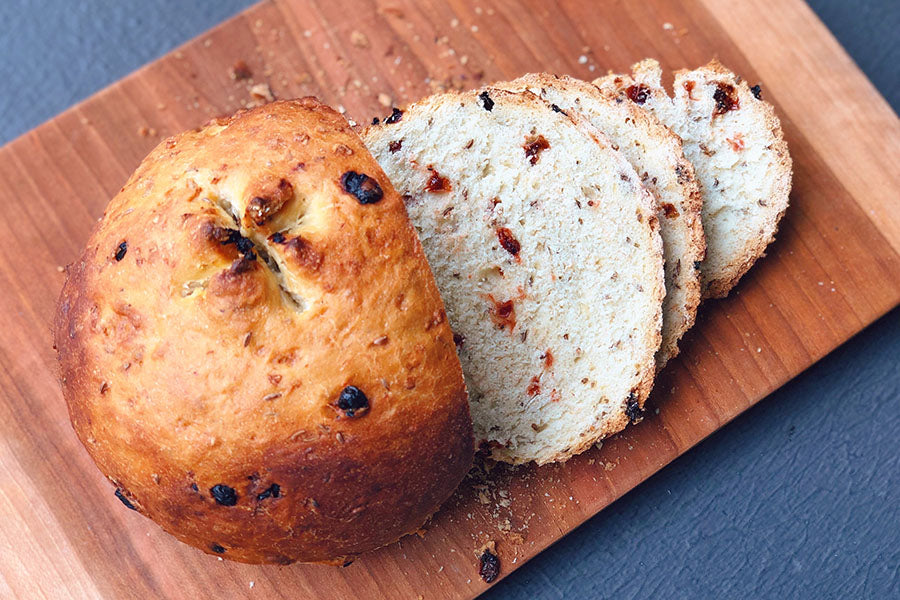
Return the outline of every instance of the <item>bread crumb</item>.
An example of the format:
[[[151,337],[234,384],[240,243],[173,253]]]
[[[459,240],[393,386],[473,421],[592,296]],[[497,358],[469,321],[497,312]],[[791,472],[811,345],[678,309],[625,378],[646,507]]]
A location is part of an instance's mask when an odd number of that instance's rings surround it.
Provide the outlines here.
[[[588,58],[587,56],[582,54],[583,55],[579,56],[578,61],[579,64],[585,64],[588,62]]]
[[[460,23],[458,19],[457,18],[453,18],[450,22],[450,26],[454,28],[458,27]]]
[[[207,48],[209,48],[212,44],[212,40],[211,38],[207,38],[207,39],[203,41],[203,46]]]
[[[252,98],[261,104],[274,101],[275,98],[269,85],[265,83],[260,83],[252,86],[249,91]]]
[[[670,31],[674,29],[674,26],[670,23],[669,22],[665,22],[664,24],[663,22],[662,28],[667,31]]]
[[[61,273],[64,272],[65,272],[65,267],[61,265],[57,265],[56,270]]]
[[[357,30],[353,30],[350,35],[351,43],[355,46],[359,48],[368,48],[370,45],[368,38],[365,34]]]
[[[379,93],[377,97],[379,104],[386,108],[392,107],[392,99],[388,94],[384,93]]]
[[[254,581],[250,581],[249,584],[249,589],[253,589],[255,582]]]
[[[146,126],[142,126],[138,128],[138,134],[143,137],[147,137],[156,136],[157,132],[156,129]]]

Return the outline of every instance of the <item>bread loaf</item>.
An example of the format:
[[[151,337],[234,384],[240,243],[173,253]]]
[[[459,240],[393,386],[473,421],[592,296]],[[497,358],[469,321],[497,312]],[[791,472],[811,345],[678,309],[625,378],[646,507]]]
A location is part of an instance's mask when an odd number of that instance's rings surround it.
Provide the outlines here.
[[[654,113],[682,138],[686,156],[692,162],[700,184],[703,200],[702,219],[707,241],[707,255],[700,267],[704,297],[723,297],[764,253],[766,247],[774,238],[778,224],[787,207],[791,184],[792,164],[779,122],[771,105],[763,101],[759,86],[753,87],[715,60],[693,71],[682,70],[675,73],[674,97],[670,98],[661,84],[661,68],[655,60],[648,59],[635,65],[631,75],[609,75],[593,82],[602,88],[612,90]]]
[[[602,92],[594,85],[571,77],[543,73],[526,75],[513,81],[493,85],[506,89],[518,90],[527,89],[568,112],[574,111],[589,121],[609,138],[610,143],[628,160],[656,201],[664,250],[666,294],[663,305],[662,343],[657,354],[657,368],[661,370],[670,359],[678,354],[678,343],[685,332],[693,326],[700,297],[699,266],[705,254],[705,241],[700,218],[701,200],[692,165],[684,157],[681,141],[651,113],[616,95]]]
[[[415,233],[390,182],[340,115],[312,98],[256,108],[165,140],[149,155],[110,204],[80,258],[69,269],[54,325],[62,386],[75,431],[124,504],[153,519],[174,536],[209,553],[244,562],[342,562],[418,529],[450,494],[470,467],[474,447],[463,379],[443,305]]]
[[[654,203],[632,167],[589,122],[531,94],[488,88],[471,92],[436,95],[416,103],[362,133],[366,143],[403,196],[438,283],[455,334],[470,395],[476,439],[493,458],[513,463],[562,461],[639,418],[655,372],[654,356],[660,344],[661,306],[664,294],[661,241]]]

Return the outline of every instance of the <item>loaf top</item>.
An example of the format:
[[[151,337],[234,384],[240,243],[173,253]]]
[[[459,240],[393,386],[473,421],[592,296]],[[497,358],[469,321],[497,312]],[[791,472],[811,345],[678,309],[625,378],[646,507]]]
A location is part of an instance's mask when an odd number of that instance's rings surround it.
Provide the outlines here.
[[[431,96],[363,132],[363,139],[402,194],[437,279],[457,341],[469,391],[476,439],[493,458],[513,463],[562,461],[640,418],[655,372],[654,354],[660,346],[661,306],[664,294],[662,249],[656,208],[633,168],[586,119],[546,102],[530,91],[514,92],[492,88]]]
[[[125,504],[150,517],[181,540],[221,556],[247,562],[340,561],[416,530],[460,482],[472,460],[473,440],[462,373],[441,300],[417,237],[390,182],[342,116],[311,97],[244,111],[163,141],[144,161],[107,208],[80,258],[69,269],[54,325],[62,386],[75,431]]]

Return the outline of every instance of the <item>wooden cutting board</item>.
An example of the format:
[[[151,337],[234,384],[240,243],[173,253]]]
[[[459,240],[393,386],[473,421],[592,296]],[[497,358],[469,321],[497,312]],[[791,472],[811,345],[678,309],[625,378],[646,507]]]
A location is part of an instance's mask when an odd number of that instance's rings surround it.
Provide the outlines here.
[[[516,2],[299,0],[262,3],[135,73],[0,150],[0,201],[7,217],[0,222],[0,236],[8,242],[0,258],[0,597],[202,598],[268,597],[472,598],[487,587],[479,577],[475,550],[494,540],[506,575],[900,302],[900,122],[806,5],[797,0],[779,2],[715,0],[687,1]],[[590,79],[610,69],[621,70],[645,56],[658,57],[667,69],[700,65],[715,56],[756,84],[777,107],[794,160],[794,192],[777,242],[728,300],[707,303],[682,353],[658,380],[647,420],[564,465],[497,470],[467,482],[420,536],[411,536],[342,568],[314,566],[265,567],[223,562],[177,542],[149,521],[122,506],[73,435],[56,381],[48,324],[62,280],[61,266],[73,260],[105,205],[144,156],[161,138],[252,101],[249,81],[232,79],[232,67],[242,59],[252,73],[253,83],[267,83],[277,98],[315,94],[361,122],[440,88],[469,87],[542,69]]]

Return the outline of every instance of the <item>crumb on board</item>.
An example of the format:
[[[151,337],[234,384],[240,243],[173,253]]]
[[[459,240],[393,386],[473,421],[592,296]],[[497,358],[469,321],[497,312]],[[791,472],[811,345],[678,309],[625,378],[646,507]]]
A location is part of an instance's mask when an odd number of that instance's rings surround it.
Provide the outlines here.
[[[259,104],[263,104],[274,101],[275,99],[274,95],[270,87],[267,83],[259,83],[252,86],[249,90],[250,95],[254,102]]]
[[[363,33],[357,30],[353,30],[350,35],[350,40],[353,46],[360,48],[368,48],[370,44],[368,37]]]
[[[237,60],[231,67],[229,74],[232,80],[238,81],[245,80],[252,78],[252,71],[244,60]]]

